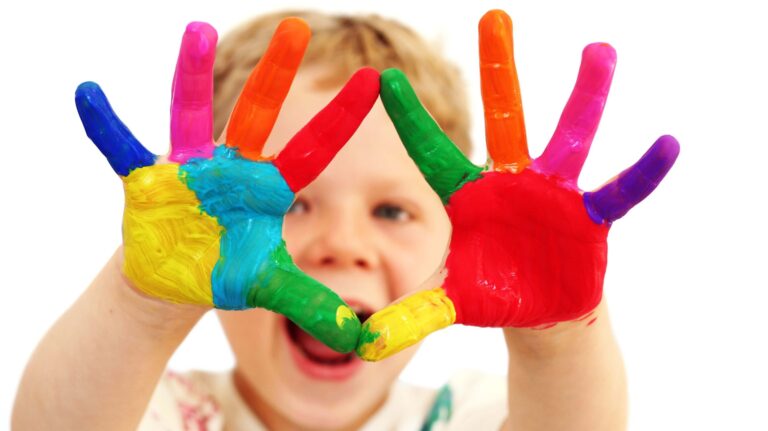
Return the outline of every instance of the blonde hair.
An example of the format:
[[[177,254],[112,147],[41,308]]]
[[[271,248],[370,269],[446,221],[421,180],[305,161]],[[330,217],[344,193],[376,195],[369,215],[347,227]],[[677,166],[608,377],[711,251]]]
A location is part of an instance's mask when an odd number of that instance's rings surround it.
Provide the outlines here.
[[[330,67],[330,73],[317,84],[325,87],[340,86],[360,67],[370,66],[380,71],[392,67],[400,69],[407,75],[419,98],[448,136],[465,154],[470,155],[469,118],[465,89],[457,68],[443,58],[417,34],[400,23],[374,15],[355,16],[335,15],[305,11],[286,11],[262,16],[243,24],[224,37],[218,45],[214,73],[214,86],[215,136],[219,136],[225,126],[227,118],[250,72],[262,56],[278,23],[288,16],[299,17],[308,23],[312,31],[312,38],[301,66],[322,64]]]

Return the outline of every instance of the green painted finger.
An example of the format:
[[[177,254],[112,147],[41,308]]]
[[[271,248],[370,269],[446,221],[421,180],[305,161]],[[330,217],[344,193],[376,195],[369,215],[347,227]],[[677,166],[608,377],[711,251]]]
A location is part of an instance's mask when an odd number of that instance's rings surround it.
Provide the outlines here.
[[[417,165],[432,188],[446,205],[452,193],[458,190],[467,182],[479,179],[482,169],[472,164],[450,140],[422,105],[403,72],[397,69],[387,69],[381,75],[381,98],[386,110],[410,156]]]
[[[261,288],[253,290],[247,300],[249,307],[262,307],[284,315],[305,331],[335,351],[346,353],[353,351],[357,344],[361,328],[361,324],[356,314],[335,292],[306,275],[294,264],[283,243],[273,252],[271,260],[273,267],[268,271],[269,275],[261,284]]]

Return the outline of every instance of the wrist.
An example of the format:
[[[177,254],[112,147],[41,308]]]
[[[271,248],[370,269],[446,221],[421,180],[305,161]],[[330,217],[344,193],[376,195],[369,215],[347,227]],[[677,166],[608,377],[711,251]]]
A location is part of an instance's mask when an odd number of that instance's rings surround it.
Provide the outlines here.
[[[590,340],[597,334],[609,328],[604,304],[602,302],[591,312],[575,321],[560,322],[551,326],[532,328],[503,328],[506,343],[511,355],[536,357],[534,358],[553,357],[562,354],[572,354],[573,348],[584,348],[588,346]]]
[[[110,259],[99,278],[104,277],[104,285],[110,287],[107,292],[110,303],[119,304],[121,313],[153,331],[176,331],[180,330],[187,331],[197,323],[210,308],[191,304],[177,304],[151,297],[138,290],[124,274],[122,269],[124,261],[122,245],[116,251]]]

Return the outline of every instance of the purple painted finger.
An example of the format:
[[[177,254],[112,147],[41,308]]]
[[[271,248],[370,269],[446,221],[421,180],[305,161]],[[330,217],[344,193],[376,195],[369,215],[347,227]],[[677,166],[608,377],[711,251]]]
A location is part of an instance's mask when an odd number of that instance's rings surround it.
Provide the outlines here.
[[[590,218],[596,223],[601,224],[605,222],[610,223],[622,217],[632,208],[648,196],[658,185],[674,164],[680,149],[677,141],[673,136],[666,135],[659,138],[641,158],[638,162],[596,191],[584,193],[584,202]]]
[[[594,43],[587,46],[582,52],[582,62],[574,89],[564,109],[557,127],[548,145],[542,155],[534,161],[533,168],[537,171],[561,177],[574,186],[585,161],[600,121],[609,91],[616,62],[616,52],[608,43]]]
[[[187,27],[183,37],[173,82],[171,109],[171,151],[169,159],[183,164],[191,157],[210,157],[215,146],[212,138],[213,115],[212,103],[213,91],[213,69],[217,39],[216,30],[206,22],[192,22]]]

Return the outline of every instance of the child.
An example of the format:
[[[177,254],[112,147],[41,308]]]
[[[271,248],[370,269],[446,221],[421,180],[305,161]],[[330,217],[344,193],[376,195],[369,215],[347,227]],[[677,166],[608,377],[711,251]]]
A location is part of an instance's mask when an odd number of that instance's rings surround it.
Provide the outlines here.
[[[217,311],[238,363],[231,375],[196,373],[189,376],[166,374],[151,395],[169,357],[208,308],[161,302],[133,290],[122,273],[123,257],[119,249],[88,290],[48,333],[30,361],[19,390],[13,420],[17,429],[135,429],[139,424],[142,429],[414,429],[500,429],[622,429],[626,415],[626,394],[622,363],[603,304],[593,311],[594,324],[567,322],[545,330],[504,329],[510,356],[509,381],[492,381],[476,376],[456,381],[439,392],[395,384],[396,377],[414,353],[412,348],[377,363],[364,363],[352,355],[337,353],[321,344],[281,315],[259,308],[246,311]],[[330,287],[363,319],[401,296],[414,292],[442,264],[452,229],[441,202],[406,153],[385,110],[377,103],[353,137],[315,181],[298,193],[285,221],[283,234],[292,258],[307,274]],[[217,51],[215,100],[216,136],[224,130],[224,122],[247,75],[265,49],[268,35],[286,15],[303,17],[314,31],[313,41],[263,154],[275,153],[308,119],[325,105],[345,79],[358,67],[400,68],[408,75],[423,102],[454,143],[468,153],[466,104],[454,69],[439,58],[410,31],[395,23],[376,17],[337,17],[308,13],[269,15],[239,29],[221,43]]]

